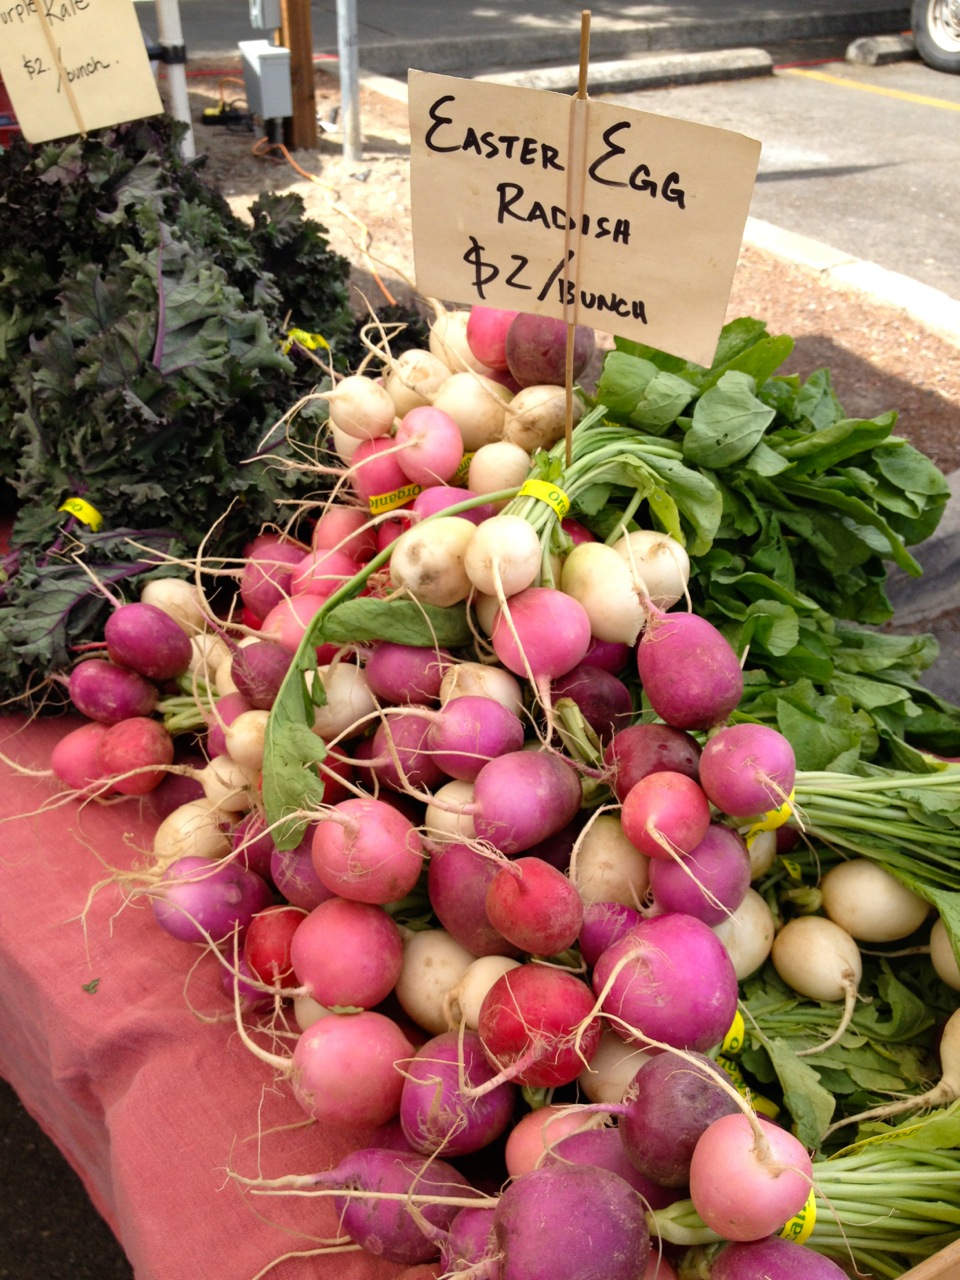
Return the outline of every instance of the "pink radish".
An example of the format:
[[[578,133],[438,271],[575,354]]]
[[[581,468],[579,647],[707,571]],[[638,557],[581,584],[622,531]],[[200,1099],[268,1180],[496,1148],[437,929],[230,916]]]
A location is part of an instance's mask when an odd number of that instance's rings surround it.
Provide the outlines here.
[[[377,550],[376,527],[362,508],[340,504],[326,506],[314,526],[311,538],[311,546],[314,551],[335,550],[360,563],[364,563],[371,559]]]
[[[739,703],[743,692],[743,676],[737,656],[724,636],[707,620],[693,613],[664,613],[648,602],[649,620],[637,648],[637,666],[644,692],[659,717],[669,725],[686,730],[708,729],[725,721]]]
[[[73,706],[86,718],[110,725],[134,716],[149,716],[155,709],[158,699],[158,691],[154,684],[139,673],[101,658],[89,658],[80,662],[71,672],[68,683],[68,693]]]
[[[368,503],[373,497],[398,491],[410,483],[399,463],[397,449],[392,438],[379,438],[363,441],[353,454],[348,474],[353,490],[363,502]]]
[[[451,778],[474,781],[482,768],[490,759],[520,750],[524,740],[524,726],[518,717],[494,699],[468,695],[449,700],[428,722],[426,741],[436,765]]]
[[[709,802],[699,785],[685,774],[666,771],[660,771],[641,778],[629,791],[622,802],[621,819],[624,832],[631,843],[650,858],[674,858],[691,852],[705,837],[711,821]]]
[[[307,549],[300,544],[277,538],[260,542],[249,554],[241,576],[239,594],[246,607],[259,618],[263,619],[278,605],[288,593],[293,566],[302,561]]]
[[[383,1124],[399,1114],[403,1078],[397,1065],[412,1056],[413,1047],[400,1027],[391,1019],[376,1011],[368,1010],[351,1014],[331,1014],[320,1019],[301,1034],[294,1049],[292,1063],[276,1055],[266,1055],[268,1060],[291,1071],[291,1084],[297,1100],[305,1112],[325,1126],[346,1130]]]
[[[102,788],[97,785],[102,779],[102,770],[96,759],[99,743],[108,730],[108,725],[97,721],[88,721],[73,729],[60,738],[52,750],[50,764],[55,776],[73,791],[95,793]]]
[[[710,1280],[847,1280],[848,1273],[831,1259],[811,1248],[774,1235],[762,1240],[727,1244],[712,1261],[709,1273]]]
[[[422,406],[410,410],[401,420],[394,437],[394,443],[401,448],[397,455],[398,464],[410,482],[424,486],[443,485],[454,476],[463,458],[464,451],[463,440],[458,425],[449,414],[430,406]]]
[[[333,549],[319,549],[307,553],[293,569],[290,582],[290,591],[292,596],[311,595],[325,598],[331,595],[359,572],[360,565],[344,552]]]
[[[465,330],[467,343],[477,360],[490,369],[502,370],[507,368],[506,337],[511,324],[519,312],[476,305],[471,308]]]
[[[577,890],[566,876],[546,862],[536,857],[522,857],[508,863],[498,871],[489,884],[486,896],[487,915],[495,928],[522,951],[541,956],[554,956],[572,946],[577,939],[583,920],[583,905]]]
[[[291,941],[291,962],[300,986],[319,1003],[329,1008],[353,1007],[370,1009],[381,1003],[394,987],[400,974],[403,960],[403,945],[398,927],[384,909],[377,905],[334,897],[320,904],[302,919]]]
[[[391,805],[374,798],[351,798],[331,807],[314,828],[312,849],[314,865],[320,880],[333,892],[355,901],[383,904],[399,900],[412,890],[423,867],[422,842],[412,822]]]
[[[428,647],[416,647],[382,640],[373,646],[366,659],[364,669],[370,689],[380,701],[393,704],[406,704],[428,705],[438,701],[444,675],[453,662],[452,656],[445,650]]]

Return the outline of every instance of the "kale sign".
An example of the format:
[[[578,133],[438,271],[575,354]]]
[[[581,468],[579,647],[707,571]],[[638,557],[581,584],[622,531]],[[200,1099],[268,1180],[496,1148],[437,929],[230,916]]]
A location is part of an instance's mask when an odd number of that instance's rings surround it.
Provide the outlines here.
[[[578,97],[412,71],[409,78],[413,234],[417,284],[422,293],[447,300],[550,315],[644,342],[706,366],[711,363],[725,313],[759,160],[760,143],[737,133]]]

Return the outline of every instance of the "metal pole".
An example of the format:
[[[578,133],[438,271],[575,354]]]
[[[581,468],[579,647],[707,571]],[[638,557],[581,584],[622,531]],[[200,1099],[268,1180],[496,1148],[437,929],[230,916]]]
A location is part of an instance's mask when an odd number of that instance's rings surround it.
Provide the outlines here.
[[[343,156],[349,162],[359,161],[362,155],[359,102],[358,34],[356,0],[337,0],[337,18],[339,73],[341,92],[341,125],[343,140]]]
[[[187,124],[188,128],[181,145],[181,151],[185,158],[192,159],[196,154],[187,89],[185,64],[186,54],[178,4],[178,0],[156,0],[156,13],[158,32],[158,42],[162,50],[161,59],[166,69],[171,99],[171,114],[177,119]]]

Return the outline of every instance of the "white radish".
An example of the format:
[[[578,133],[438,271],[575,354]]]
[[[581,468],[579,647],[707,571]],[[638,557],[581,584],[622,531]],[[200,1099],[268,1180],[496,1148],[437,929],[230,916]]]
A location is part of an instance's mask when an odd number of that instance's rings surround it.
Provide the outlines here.
[[[418,1026],[434,1035],[447,1031],[450,1026],[446,1011],[449,995],[458,985],[476,958],[442,929],[429,929],[415,932],[408,931],[404,939],[402,968],[394,989],[394,993],[403,1010]]]
[[[224,733],[227,753],[232,760],[243,768],[255,774],[262,771],[268,720],[270,715],[269,710],[253,709],[241,713],[227,726]]]
[[[467,326],[470,314],[469,310],[445,310],[437,305],[435,318],[430,327],[428,342],[430,352],[455,372],[468,369],[485,375],[491,370],[474,355],[467,339]]]
[[[210,685],[214,684],[216,674],[222,663],[230,661],[231,655],[229,647],[221,637],[210,631],[191,635],[191,645],[192,655],[188,670],[191,675],[195,675]]]
[[[750,836],[749,828],[741,828],[740,834],[744,837],[750,860],[751,881],[755,882],[763,878],[773,867],[778,855],[776,830],[759,831]]]
[[[628,563],[652,602],[660,609],[667,610],[684,596],[690,576],[690,560],[685,548],[669,535],[653,530],[637,530],[625,534],[613,545],[618,554]]]
[[[433,407],[447,413],[457,424],[460,429],[465,451],[472,452],[487,444],[500,440],[504,432],[505,417],[512,393],[503,385],[475,372],[454,373],[438,388],[433,401]]]
[[[152,850],[155,861],[161,869],[171,862],[187,856],[197,856],[214,860],[225,856],[231,851],[232,845],[227,818],[218,806],[205,798],[185,802],[176,808],[161,821],[154,835]]]
[[[467,599],[473,587],[464,567],[464,556],[477,526],[459,516],[439,516],[407,530],[395,542],[390,560],[390,577],[394,587],[403,588],[423,603],[446,607]]]
[[[521,447],[531,455],[539,449],[548,449],[565,437],[567,418],[567,402],[565,388],[551,384],[537,384],[522,389],[514,395],[506,410],[502,438]],[[583,414],[583,401],[574,395],[571,407],[571,425],[576,426]]]
[[[170,616],[190,635],[207,630],[208,621],[199,590],[194,584],[184,579],[174,578],[158,578],[145,583],[141,591],[140,600],[161,609]]]
[[[606,1029],[603,1033],[597,1050],[579,1077],[577,1082],[581,1092],[593,1103],[616,1105],[621,1102],[636,1073],[647,1058],[651,1056],[649,1052],[625,1041],[612,1030]]]
[[[202,787],[206,798],[224,813],[240,813],[250,811],[255,805],[259,790],[259,771],[241,765],[226,755],[219,755],[210,760],[204,768],[197,771],[196,778]]]
[[[858,941],[873,943],[889,942],[907,937],[922,925],[929,912],[929,904],[905,886],[883,867],[868,859],[857,858],[836,864],[822,877],[819,885],[824,913]]]
[[[500,608],[500,602],[495,595],[478,592],[474,592],[471,597],[471,603],[477,625],[482,633],[488,637],[492,634]]]
[[[453,780],[434,791],[434,803],[427,805],[424,818],[424,833],[427,840],[436,843],[469,842],[475,838],[476,834],[472,813],[462,811],[474,801],[474,783],[461,780]]]
[[[294,1018],[300,1031],[305,1031],[320,1019],[331,1015],[332,1011],[314,1000],[311,996],[303,995],[294,998],[293,1003]]]
[[[638,909],[643,901],[649,885],[649,859],[628,840],[618,817],[613,814],[599,814],[584,830],[575,847],[571,861],[570,874],[584,903],[615,902]]]
[[[367,376],[356,374],[345,377],[330,390],[321,395],[328,401],[330,422],[340,431],[350,437],[359,441],[375,439],[385,435],[391,430],[396,414],[394,402],[382,384]]]
[[[330,438],[334,452],[343,463],[348,466],[352,463],[355,453],[362,443],[362,439],[348,434],[334,424],[330,423]]]
[[[841,926],[823,916],[810,915],[796,917],[785,924],[775,938],[771,951],[771,960],[778,974],[784,982],[799,994],[818,1001],[844,1001],[844,1010],[839,1026],[829,1038],[813,1048],[800,1051],[797,1056],[806,1056],[822,1051],[838,1042],[846,1031],[854,1011],[862,974],[862,957],[856,942]]]
[[[467,1029],[475,1031],[478,1027],[480,1009],[484,999],[493,985],[502,975],[519,966],[519,960],[499,955],[490,955],[474,959],[457,984],[448,994],[446,1005],[446,1014],[449,1026],[456,1027],[462,1023]]]
[[[473,586],[482,593],[500,598],[513,595],[534,583],[540,571],[542,553],[539,539],[531,524],[519,515],[501,514],[487,519],[477,526],[464,555],[464,568]]]
[[[384,387],[394,404],[396,415],[401,417],[414,407],[430,404],[443,381],[450,376],[451,369],[431,351],[418,348],[409,348],[401,353],[391,364],[384,378]]]
[[[506,489],[519,488],[529,475],[531,463],[530,455],[518,444],[505,440],[497,440],[480,446],[474,453],[469,465],[467,480],[467,487],[476,494],[487,494]],[[495,509],[499,509],[506,505],[506,499],[494,503]]]
[[[960,991],[960,969],[950,936],[942,919],[938,917],[933,923],[930,934],[930,957],[934,970],[943,982],[954,990]]]
[[[484,696],[499,702],[514,714],[521,715],[523,708],[523,691],[519,680],[500,666],[473,662],[460,662],[448,666],[441,681],[439,695],[441,705],[454,698],[466,696]]]
[[[646,622],[647,615],[628,563],[612,548],[600,542],[583,542],[574,547],[564,560],[560,581],[561,590],[580,602],[590,618],[592,636],[600,640],[634,645]]]
[[[314,715],[313,732],[327,742],[347,734],[375,710],[376,702],[363,670],[352,662],[337,662],[319,668],[317,674],[325,691],[326,703],[315,708]],[[313,673],[307,673],[306,680],[309,688],[315,678]]]
[[[751,888],[735,911],[723,921],[714,927],[714,932],[721,940],[733,964],[739,982],[758,971],[770,954],[776,933],[776,922],[766,900],[755,890]]]

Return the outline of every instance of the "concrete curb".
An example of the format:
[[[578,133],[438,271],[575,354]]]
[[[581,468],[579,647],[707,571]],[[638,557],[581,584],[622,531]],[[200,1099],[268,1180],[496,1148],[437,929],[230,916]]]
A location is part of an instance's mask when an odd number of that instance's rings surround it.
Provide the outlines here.
[[[747,78],[773,74],[773,62],[769,54],[759,49],[746,48],[698,52],[653,53],[609,62],[591,62],[589,68],[589,88],[592,93],[629,91],[639,89]],[[474,76],[475,80],[519,87],[566,92],[576,92],[579,81],[579,67],[574,65],[522,71],[496,73]]]
[[[499,68],[577,62],[579,54],[579,23],[564,27],[537,28],[526,33],[516,32],[490,35],[472,34],[469,38],[445,37],[404,41],[360,42],[359,54],[363,67],[372,72],[405,77],[409,69],[475,74],[479,67],[493,71]],[[591,31],[591,57],[629,59],[642,53],[736,48],[745,39],[743,19],[718,19],[705,23],[679,17],[669,22],[639,24],[634,20],[594,22]],[[878,2],[871,10],[860,12],[831,11],[826,2],[822,12],[786,16],[754,14],[749,23],[751,42],[768,42],[841,35],[855,37],[902,33],[910,25],[910,4]],[[319,51],[337,53],[334,48]]]

